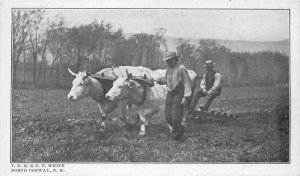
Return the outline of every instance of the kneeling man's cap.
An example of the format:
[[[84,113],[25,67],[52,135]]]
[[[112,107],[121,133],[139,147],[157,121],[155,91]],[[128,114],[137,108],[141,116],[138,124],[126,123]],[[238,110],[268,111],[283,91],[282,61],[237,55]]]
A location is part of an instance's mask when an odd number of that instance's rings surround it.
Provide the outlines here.
[[[216,64],[211,60],[208,60],[204,62],[206,63],[202,66],[208,67],[211,66],[213,66]]]

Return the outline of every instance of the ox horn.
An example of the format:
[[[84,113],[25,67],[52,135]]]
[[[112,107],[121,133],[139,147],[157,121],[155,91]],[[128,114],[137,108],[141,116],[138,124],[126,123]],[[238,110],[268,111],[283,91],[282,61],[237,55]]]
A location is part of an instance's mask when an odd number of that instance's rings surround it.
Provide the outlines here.
[[[68,70],[71,75],[76,76],[78,74],[75,74],[68,66]]]
[[[87,77],[91,75],[91,73],[89,71],[85,70],[86,75]]]
[[[117,77],[118,79],[118,77],[114,72],[114,67],[112,65],[112,72],[113,76]]]
[[[128,78],[131,78],[132,76],[132,74],[128,72],[127,67],[126,69],[126,73]]]

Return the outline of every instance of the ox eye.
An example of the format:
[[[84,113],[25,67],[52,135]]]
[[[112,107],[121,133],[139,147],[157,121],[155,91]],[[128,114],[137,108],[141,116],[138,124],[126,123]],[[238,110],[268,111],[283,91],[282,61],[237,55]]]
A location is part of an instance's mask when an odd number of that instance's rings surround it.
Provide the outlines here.
[[[135,85],[134,82],[130,82],[130,87],[131,87]]]
[[[83,85],[85,83],[81,82],[80,81],[79,85]]]

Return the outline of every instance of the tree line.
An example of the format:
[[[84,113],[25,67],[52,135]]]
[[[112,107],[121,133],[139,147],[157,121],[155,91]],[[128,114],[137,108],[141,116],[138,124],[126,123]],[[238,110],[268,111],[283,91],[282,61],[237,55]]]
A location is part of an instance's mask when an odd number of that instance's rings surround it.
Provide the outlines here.
[[[121,28],[114,31],[113,25],[108,22],[95,20],[91,23],[72,27],[67,27],[64,17],[58,16],[54,19],[46,18],[44,10],[37,9],[33,10],[26,10],[14,9],[12,12],[12,23],[13,53],[12,57],[13,75],[13,85],[27,84],[37,87],[67,87],[71,85],[72,77],[68,74],[67,69],[69,67],[76,72],[85,69],[93,73],[107,67],[124,65],[145,66],[153,69],[166,68],[166,64],[161,60],[170,51],[164,36],[167,30],[162,28],[156,29],[154,34],[149,34],[141,33],[128,35],[123,32]],[[279,53],[268,52],[246,53],[240,53],[229,51],[231,50],[219,44],[214,40],[200,39],[197,45],[193,44],[187,40],[180,38],[176,40],[176,47],[177,53],[181,55],[180,61],[188,68],[194,70],[197,74],[202,75],[205,70],[202,65],[206,59],[212,59],[216,64],[216,70],[222,74],[223,78],[223,84],[227,86],[263,86],[288,83],[289,77],[289,58]]]

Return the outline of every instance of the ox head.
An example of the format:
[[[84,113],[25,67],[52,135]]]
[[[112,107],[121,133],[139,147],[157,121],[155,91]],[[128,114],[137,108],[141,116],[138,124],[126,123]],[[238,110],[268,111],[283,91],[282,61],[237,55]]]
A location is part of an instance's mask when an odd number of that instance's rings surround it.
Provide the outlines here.
[[[105,97],[110,100],[123,100],[127,98],[131,95],[133,95],[143,91],[143,87],[148,84],[148,85],[153,86],[152,84],[144,80],[146,80],[146,74],[144,77],[145,79],[143,79],[139,77],[133,77],[131,73],[130,75],[127,70],[126,68],[126,70],[127,76],[119,76],[113,83],[113,87],[106,93]]]
[[[90,88],[89,84],[91,80],[90,79],[90,73],[85,70],[85,71],[80,72],[76,74],[73,72],[68,68],[68,72],[69,71],[71,75],[75,76],[75,78],[72,82],[72,87],[67,97],[68,97],[69,100],[77,100],[85,97],[88,93]]]

